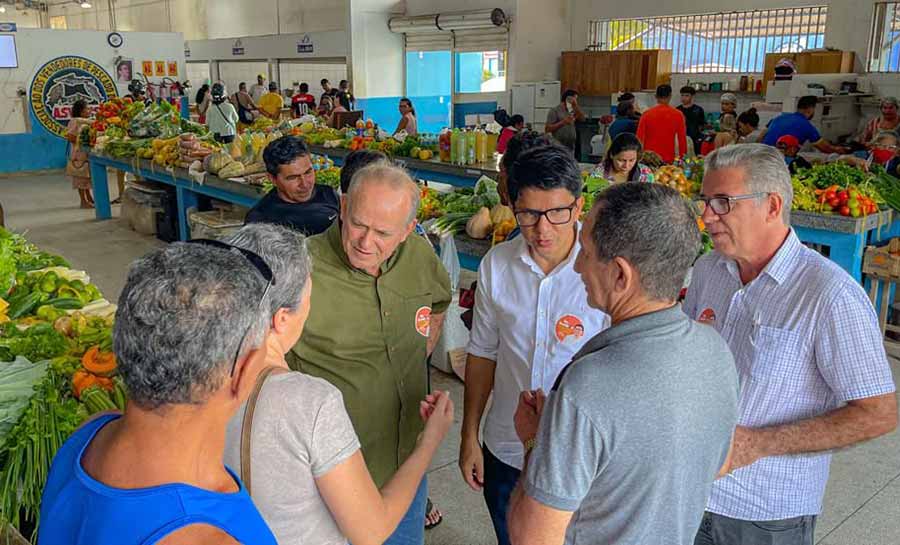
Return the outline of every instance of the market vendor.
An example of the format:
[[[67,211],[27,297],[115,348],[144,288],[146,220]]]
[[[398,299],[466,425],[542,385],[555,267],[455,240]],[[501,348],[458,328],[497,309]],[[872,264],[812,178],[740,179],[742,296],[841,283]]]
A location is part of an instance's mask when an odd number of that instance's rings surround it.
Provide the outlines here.
[[[876,136],[880,133],[886,131],[892,131],[897,132],[900,127],[900,112],[898,112],[898,99],[894,97],[883,97],[880,101],[880,115],[868,120],[862,132],[859,137],[859,142],[866,146],[867,148],[871,147]]]
[[[277,541],[238,478],[222,461],[227,424],[249,395],[248,371],[265,362],[268,305],[260,305],[275,280],[267,264],[257,256],[200,242],[164,245],[132,263],[119,302],[113,333],[116,364],[129,394],[124,414],[108,411],[95,415],[74,432],[55,455],[42,496],[39,545],[80,544],[195,543],[275,545]]]
[[[774,147],[778,139],[785,135],[795,136],[801,146],[809,142],[817,149],[824,153],[846,153],[846,148],[833,145],[821,136],[818,130],[811,122],[814,116],[818,102],[818,98],[814,96],[804,96],[798,100],[796,112],[792,113],[784,113],[771,120],[761,135],[761,142]]]
[[[745,543],[812,544],[816,520],[822,508],[833,453],[893,431],[897,425],[896,390],[876,314],[861,284],[832,261],[804,245],[790,225],[793,181],[778,152],[756,143],[718,149],[706,159],[702,190],[698,201],[706,228],[713,238],[715,250],[696,261],[683,310],[689,317],[717,330],[727,342],[737,365],[740,384],[739,414],[727,476],[714,482],[695,544],[730,545]]]
[[[545,127],[545,132],[551,135],[559,143],[565,147],[574,151],[576,142],[577,135],[575,125],[575,121],[584,121],[586,116],[578,106],[578,93],[572,89],[568,89],[562,94],[560,104],[555,108],[548,112]]]
[[[309,150],[303,140],[294,136],[283,136],[268,144],[263,153],[263,157],[269,178],[275,187],[251,209],[246,218],[246,223],[262,222],[283,225],[308,235],[322,233],[332,225],[338,216],[340,209],[339,199],[334,189],[328,186],[316,184],[315,172]]]
[[[510,495],[520,475],[525,453],[513,427],[513,418],[521,391],[541,389],[549,392],[561,371],[588,340],[609,326],[609,315],[588,306],[586,291],[574,265],[581,247],[579,243],[580,217],[584,202],[580,169],[572,154],[557,144],[545,144],[523,152],[513,164],[508,186],[516,218],[523,234],[514,241],[496,246],[482,260],[479,270],[473,324],[466,362],[465,405],[459,461],[463,479],[472,490],[483,493],[493,524],[499,545],[509,545],[507,518]],[[482,444],[479,432],[487,401],[494,393],[485,424]]]
[[[278,91],[278,86],[277,82],[270,82],[268,86],[269,92],[263,95],[258,102],[258,106],[260,113],[266,117],[275,121],[279,121],[281,116],[281,110],[284,105],[284,100],[282,96]]]
[[[736,95],[733,93],[729,92],[721,95],[720,100],[720,115],[729,114],[737,116],[737,105],[738,101]]]
[[[643,146],[636,136],[630,133],[621,133],[613,140],[602,162],[593,170],[592,175],[602,178],[612,183],[616,183],[632,181],[637,182],[654,182],[654,176],[651,168],[639,162],[643,152]]]
[[[403,169],[392,165],[373,164],[357,172],[341,202],[341,219],[324,232],[307,240],[313,261],[311,311],[300,341],[286,357],[291,368],[327,380],[340,390],[376,486],[381,487],[394,475],[413,450],[422,427],[418,404],[426,392],[426,359],[436,345],[452,295],[449,276],[428,241],[414,234],[420,190]],[[427,479],[423,479],[411,508],[387,544],[423,543],[427,488]]]

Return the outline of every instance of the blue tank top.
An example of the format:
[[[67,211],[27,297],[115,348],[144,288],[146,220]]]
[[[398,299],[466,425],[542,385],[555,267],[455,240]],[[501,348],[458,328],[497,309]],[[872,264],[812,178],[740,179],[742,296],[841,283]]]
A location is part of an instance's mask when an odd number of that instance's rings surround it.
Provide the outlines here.
[[[98,417],[75,432],[60,449],[53,461],[42,499],[38,545],[152,545],[178,529],[193,524],[206,524],[220,529],[244,545],[276,545],[276,540],[254,505],[240,480],[230,469],[225,467],[241,488],[235,493],[218,493],[183,484],[168,484],[156,487],[137,489],[120,489],[107,486],[88,475],[80,464],[86,447],[102,427],[121,415],[111,414]]]

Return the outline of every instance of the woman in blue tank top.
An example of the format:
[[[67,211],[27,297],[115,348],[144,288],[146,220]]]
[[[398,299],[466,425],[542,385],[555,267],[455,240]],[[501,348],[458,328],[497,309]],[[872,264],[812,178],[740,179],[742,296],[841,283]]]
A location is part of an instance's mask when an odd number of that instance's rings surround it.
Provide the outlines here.
[[[248,366],[257,366],[265,357],[264,337],[267,331],[266,294],[274,280],[270,269],[257,255],[209,243],[203,244],[177,243],[154,251],[133,263],[120,299],[113,334],[119,369],[130,394],[125,414],[103,414],[85,424],[69,438],[54,458],[42,500],[38,545],[88,545],[217,544],[276,545],[274,538],[236,475],[222,464],[226,425],[252,388],[243,381]]]

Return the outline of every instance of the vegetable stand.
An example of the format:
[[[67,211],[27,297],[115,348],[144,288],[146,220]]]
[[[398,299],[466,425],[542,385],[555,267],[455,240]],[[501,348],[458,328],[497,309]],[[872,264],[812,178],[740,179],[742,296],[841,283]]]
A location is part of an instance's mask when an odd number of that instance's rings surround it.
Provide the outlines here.
[[[857,218],[793,211],[791,215],[791,224],[802,243],[829,247],[829,258],[850,274],[857,281],[862,283],[862,266],[864,249],[871,237],[878,238],[892,229],[893,210],[884,210],[879,213]]]
[[[154,166],[151,161],[140,159],[125,161],[91,152],[89,160],[91,167],[91,175],[96,206],[95,215],[97,219],[110,219],[112,215],[107,180],[107,166],[126,172],[130,172],[145,179],[175,186],[178,212],[179,236],[181,240],[189,239],[188,209],[198,206],[198,196],[206,196],[237,205],[251,208],[266,194],[262,188],[220,178],[207,174],[203,184],[199,184],[190,177],[185,169],[175,168],[169,171]]]

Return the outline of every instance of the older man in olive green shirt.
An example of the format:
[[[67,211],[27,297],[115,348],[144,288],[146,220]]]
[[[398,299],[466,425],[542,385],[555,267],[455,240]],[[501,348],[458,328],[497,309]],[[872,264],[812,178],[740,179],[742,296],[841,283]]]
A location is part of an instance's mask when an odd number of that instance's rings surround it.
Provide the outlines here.
[[[419,191],[404,170],[385,164],[374,164],[355,174],[349,193],[342,198],[341,219],[325,232],[307,240],[313,261],[311,311],[301,339],[287,356],[292,368],[328,380],[341,391],[375,484],[381,487],[411,453],[422,427],[418,406],[427,389],[426,359],[438,340],[445,312],[452,299],[449,276],[427,240],[413,234]],[[421,533],[425,499],[416,523]]]

